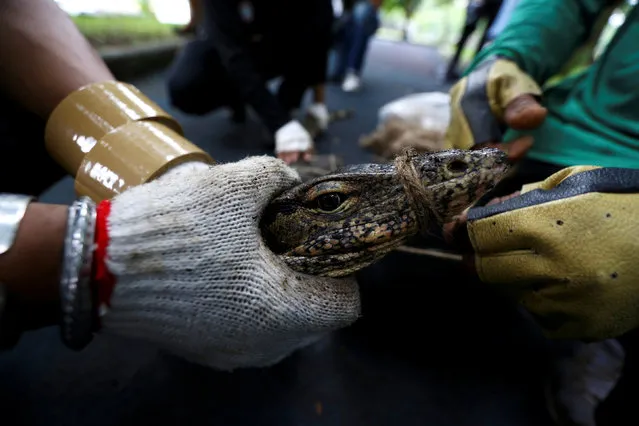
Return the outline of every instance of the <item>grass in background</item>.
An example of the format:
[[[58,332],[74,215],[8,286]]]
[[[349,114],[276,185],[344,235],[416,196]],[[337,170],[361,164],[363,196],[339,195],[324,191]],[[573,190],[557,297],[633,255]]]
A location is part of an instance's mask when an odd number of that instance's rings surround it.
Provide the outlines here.
[[[160,23],[152,16],[94,16],[82,15],[73,17],[72,18],[80,30],[94,46],[99,47],[110,46],[129,45],[154,41],[162,41],[178,37],[174,32],[174,26]]]

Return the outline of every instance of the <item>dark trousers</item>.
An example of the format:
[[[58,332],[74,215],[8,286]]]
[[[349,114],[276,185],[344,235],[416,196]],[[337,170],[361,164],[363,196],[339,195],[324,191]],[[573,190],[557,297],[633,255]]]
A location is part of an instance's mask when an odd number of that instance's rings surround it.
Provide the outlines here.
[[[44,137],[45,120],[26,111],[21,107],[8,99],[0,97],[0,192],[38,196],[67,175],[64,169],[52,160],[45,148]]]
[[[335,80],[343,78],[347,70],[353,71],[359,75],[364,67],[365,59],[368,49],[370,40],[378,29],[379,25],[379,19],[377,11],[367,0],[357,2],[353,9],[344,19],[343,28],[335,42],[335,63],[330,77]]]
[[[480,51],[487,40],[488,31],[498,15],[501,4],[489,2],[484,6],[480,8],[468,7],[466,13],[466,20],[456,47],[455,53],[449,62],[447,70],[448,74],[455,72],[457,66],[464,47],[470,37],[476,31],[479,21],[486,20],[486,25],[482,33],[480,41],[475,50],[475,56]]]
[[[186,45],[176,58],[169,71],[168,82],[168,93],[173,106],[187,114],[204,115],[222,107],[229,107],[236,111],[244,106],[245,102],[240,95],[238,84],[228,73],[212,41],[203,36]],[[330,33],[318,35],[316,40],[311,39],[283,42],[261,42],[249,49],[253,65],[265,82],[278,77],[282,79],[276,95],[280,103],[288,112],[299,107],[307,90],[316,85],[325,83],[330,43]]]

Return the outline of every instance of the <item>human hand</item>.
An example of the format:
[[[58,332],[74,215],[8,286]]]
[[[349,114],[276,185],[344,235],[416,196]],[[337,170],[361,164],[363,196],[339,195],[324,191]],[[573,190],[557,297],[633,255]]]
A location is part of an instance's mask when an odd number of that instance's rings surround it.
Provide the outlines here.
[[[109,295],[108,287],[101,283],[100,300],[111,305],[101,319],[102,332],[130,337],[149,342],[190,361],[225,370],[272,365],[300,347],[313,342],[326,333],[351,324],[359,317],[360,302],[357,284],[353,279],[329,279],[295,273],[265,246],[259,226],[262,211],[274,196],[300,182],[296,173],[281,161],[271,157],[252,157],[238,162],[190,170],[186,164],[149,183],[134,187],[98,207],[98,233],[105,222],[108,236],[106,266],[115,279],[113,294]]]
[[[292,120],[277,131],[275,135],[275,150],[277,157],[281,159],[287,164],[291,164],[301,160],[310,162],[313,143],[311,136],[301,124],[297,120]]]
[[[522,158],[533,144],[532,137],[526,136],[505,144],[501,144],[503,135],[502,128],[506,125],[516,130],[530,130],[542,125],[548,111],[538,103],[537,99],[542,92],[538,85],[514,63],[506,59],[492,58],[482,63],[467,76],[459,80],[450,90],[451,100],[451,120],[445,136],[445,149],[455,148],[462,149],[499,148],[508,154],[510,161],[516,161]]]
[[[563,169],[540,183],[524,186],[519,196],[508,197],[505,201],[497,200],[489,206],[474,208],[468,212],[467,224],[468,244],[474,254],[468,257],[481,279],[510,295],[524,306],[538,321],[547,336],[553,338],[581,339],[590,341],[616,337],[639,326],[639,270],[634,254],[639,248],[637,212],[639,208],[639,169],[601,168],[582,166]],[[458,224],[447,226],[448,235],[463,235],[465,219],[461,218]]]

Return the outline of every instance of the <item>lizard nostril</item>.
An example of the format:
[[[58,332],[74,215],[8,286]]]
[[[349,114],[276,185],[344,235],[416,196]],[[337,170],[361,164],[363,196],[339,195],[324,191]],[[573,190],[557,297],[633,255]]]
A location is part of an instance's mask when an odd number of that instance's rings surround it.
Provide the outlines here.
[[[448,170],[454,173],[461,173],[465,172],[468,168],[468,164],[464,161],[460,160],[454,160],[447,164],[447,166]]]

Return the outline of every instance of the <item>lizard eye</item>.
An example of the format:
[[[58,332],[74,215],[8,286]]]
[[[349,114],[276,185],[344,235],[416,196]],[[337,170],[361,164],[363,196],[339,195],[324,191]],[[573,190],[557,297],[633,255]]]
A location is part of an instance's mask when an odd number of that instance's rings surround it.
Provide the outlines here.
[[[331,193],[326,193],[321,195],[316,198],[317,206],[319,209],[325,212],[332,212],[336,210],[343,204],[347,197],[345,195],[335,192]]]

